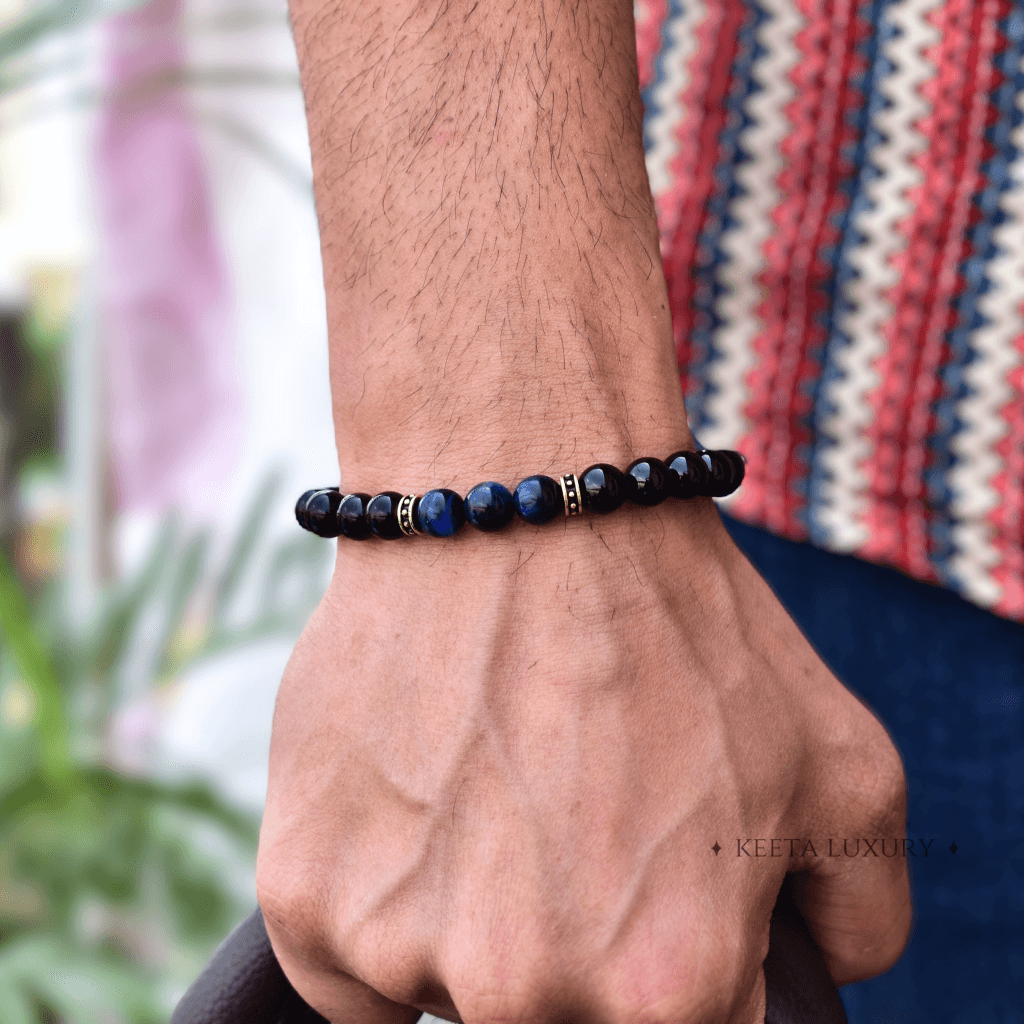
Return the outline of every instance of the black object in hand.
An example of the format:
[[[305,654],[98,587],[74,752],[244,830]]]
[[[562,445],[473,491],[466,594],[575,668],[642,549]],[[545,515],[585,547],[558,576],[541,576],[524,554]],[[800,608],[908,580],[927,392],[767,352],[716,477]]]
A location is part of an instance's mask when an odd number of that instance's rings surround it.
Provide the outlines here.
[[[176,1008],[171,1024],[327,1024],[323,1018],[305,1003],[288,982],[276,960],[265,930],[261,913],[258,909],[229,936]],[[822,953],[814,943],[786,884],[781,892],[772,915],[769,950],[764,965],[766,980],[766,1024],[848,1024],[838,992],[827,970]]]

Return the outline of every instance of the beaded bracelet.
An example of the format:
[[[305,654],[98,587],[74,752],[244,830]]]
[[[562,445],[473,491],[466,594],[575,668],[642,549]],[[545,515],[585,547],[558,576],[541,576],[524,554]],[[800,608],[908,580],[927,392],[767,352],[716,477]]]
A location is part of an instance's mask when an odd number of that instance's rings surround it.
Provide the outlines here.
[[[620,507],[627,500],[642,506],[655,506],[667,498],[724,497],[737,489],[745,474],[745,460],[739,452],[724,450],[677,451],[663,461],[655,458],[638,458],[623,472],[608,464],[595,464],[578,475],[569,472],[557,480],[542,474],[525,478],[512,491],[491,480],[474,486],[464,498],[446,488],[432,490],[421,496],[390,491],[373,496],[363,493],[343,493],[339,488],[323,488],[306,491],[298,500],[295,511],[298,522],[304,529],[326,538],[341,536],[358,541],[374,536],[386,540],[421,534],[437,537],[450,537],[466,522],[487,533],[505,528],[516,514],[531,524],[544,524],[563,514],[569,518],[585,511],[606,514]]]

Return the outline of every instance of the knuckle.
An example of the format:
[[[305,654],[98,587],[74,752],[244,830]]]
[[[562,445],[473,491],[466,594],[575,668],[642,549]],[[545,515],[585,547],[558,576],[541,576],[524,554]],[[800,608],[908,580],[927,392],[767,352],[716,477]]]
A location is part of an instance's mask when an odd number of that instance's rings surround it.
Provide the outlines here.
[[[578,1017],[577,993],[551,945],[533,934],[534,942],[523,942],[506,935],[503,939],[493,936],[481,943],[479,936],[463,935],[462,940],[446,949],[446,968],[439,973],[463,1024],[490,1024],[499,1020],[504,1024],[542,1024],[553,1021],[564,1021]]]
[[[892,743],[888,742],[876,757],[873,778],[873,784],[881,806],[888,815],[904,815],[906,807],[907,787],[905,770],[900,756]]]
[[[675,990],[652,1002],[637,998],[616,1001],[607,1007],[607,1018],[615,1024],[690,1024],[698,1021],[702,1024],[714,1024],[728,1019],[731,997],[719,978],[714,983],[699,987],[686,985],[680,989],[677,979]]]
[[[865,752],[859,770],[867,818],[878,826],[903,828],[906,808],[906,776],[900,756],[888,735],[881,729],[881,733]]]
[[[393,1002],[405,1005],[411,1005],[436,996],[428,968],[429,960],[423,945],[411,932],[400,924],[394,928],[391,922],[384,920],[354,929],[350,942],[346,944],[345,967],[350,973]]]
[[[858,818],[873,826],[901,829],[905,823],[906,803],[906,775],[901,757],[885,728],[870,712],[865,709],[839,744],[830,774],[841,801],[855,809]]]
[[[448,987],[452,999],[464,1024],[488,1024],[495,1021],[507,1022],[511,1024],[535,1024],[552,1018],[549,1003],[537,987],[529,984],[506,982],[484,986]]]
[[[282,947],[305,960],[328,961],[326,936],[327,902],[326,893],[313,874],[261,850],[257,863],[256,880],[257,900],[263,914],[268,934],[276,948]]]
[[[710,948],[694,948],[670,958],[633,955],[623,958],[609,974],[612,984],[604,989],[604,1016],[615,1024],[689,1024],[696,1021],[706,1024],[728,1020],[738,995],[750,986],[747,979],[750,969],[743,940],[721,933],[714,936]]]
[[[325,976],[340,972],[365,984],[394,1003],[409,1004],[417,1000],[427,985],[421,948],[404,933],[400,923],[397,928],[387,919],[365,921],[356,926],[340,916],[322,877],[313,872],[306,873],[284,870],[258,863],[256,886],[258,900],[275,952],[315,975]]]

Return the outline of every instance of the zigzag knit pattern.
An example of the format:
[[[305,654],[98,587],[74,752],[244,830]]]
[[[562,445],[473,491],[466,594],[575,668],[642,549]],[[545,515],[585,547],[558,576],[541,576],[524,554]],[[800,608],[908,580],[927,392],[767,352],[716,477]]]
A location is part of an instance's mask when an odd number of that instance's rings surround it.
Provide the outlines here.
[[[1024,621],[1024,72],[1024,6],[997,0],[636,0],[638,50],[649,174],[657,203],[678,354],[692,427],[704,446],[739,449],[748,458],[746,483],[728,503],[733,515],[782,535],[895,566],[921,579],[939,583],[1004,616]]]

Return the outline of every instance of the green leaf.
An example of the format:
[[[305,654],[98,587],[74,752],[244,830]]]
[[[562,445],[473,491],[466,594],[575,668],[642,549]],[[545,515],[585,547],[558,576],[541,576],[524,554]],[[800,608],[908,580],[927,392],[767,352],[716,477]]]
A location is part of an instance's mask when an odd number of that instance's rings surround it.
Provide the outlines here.
[[[0,734],[0,800],[11,790],[23,782],[28,774],[34,771],[37,749],[35,738],[28,728],[13,734]]]
[[[185,842],[180,835],[162,843],[161,862],[164,883],[168,897],[168,908],[179,933],[201,936],[214,941],[223,937],[225,929],[229,928],[236,911],[235,901],[224,887],[218,865]]]
[[[20,988],[16,977],[8,978],[4,977],[2,962],[0,962],[0,1019],[6,1024],[38,1024],[30,996]],[[2,947],[0,947],[0,958],[2,958]]]
[[[273,170],[304,198],[312,199],[312,176],[307,167],[297,162],[266,135],[239,118],[221,111],[207,110],[193,104],[193,115],[200,123],[212,128],[261,159],[269,168]]]
[[[4,70],[0,58],[0,96],[30,88],[55,75],[68,73],[74,70],[82,70],[85,66],[81,58],[77,56],[73,58],[64,58],[58,61],[42,62],[33,61],[30,69],[12,74]],[[46,336],[30,321],[28,327],[29,341],[38,347],[55,347],[63,338],[62,334]]]
[[[51,801],[55,792],[39,774],[34,774],[4,794],[0,802],[0,829],[4,832],[18,825],[16,817],[26,809],[42,801]]]
[[[156,538],[145,562],[134,578],[125,585],[109,604],[96,630],[90,669],[100,679],[108,678],[114,668],[121,664],[141,614],[160,581],[177,546],[177,522],[169,516]]]
[[[34,994],[41,1002],[55,1010],[67,1021],[76,1024],[106,1024],[113,1013],[136,1024],[164,1019],[164,1011],[154,993],[155,986],[145,969],[96,948],[80,945],[59,937],[38,934],[24,936],[0,945],[0,991],[6,988]]]
[[[68,748],[68,735],[61,690],[46,648],[33,628],[24,594],[6,557],[0,551],[0,635],[9,647],[27,684],[33,691],[37,703],[35,724],[40,743],[41,769],[51,783],[64,784],[71,770],[71,760]]]
[[[204,15],[187,15],[183,24],[185,32],[189,35],[213,33],[246,31],[269,26],[288,27],[287,9],[283,6],[279,9],[271,10],[241,5],[222,8]]]
[[[263,585],[263,613],[264,617],[279,616],[292,609],[298,617],[297,625],[301,626],[303,620],[323,596],[324,583],[323,574],[328,558],[329,548],[318,542],[318,538],[303,535],[284,542],[274,551],[270,559]],[[288,583],[298,583],[298,593],[288,593]]]
[[[255,849],[260,826],[250,815],[237,811],[220,798],[209,784],[202,782],[177,784],[120,775],[105,768],[89,768],[81,773],[83,780],[106,800],[115,794],[136,797],[148,804],[161,804],[196,814],[218,824],[245,845]]]
[[[158,657],[155,675],[157,679],[164,677],[175,667],[175,659],[171,647],[184,621],[184,617],[190,606],[202,581],[207,562],[210,539],[207,533],[200,533],[188,543],[180,559],[169,597],[164,631],[157,647]]]
[[[211,619],[216,624],[222,623],[227,607],[234,596],[251,562],[258,538],[264,528],[273,500],[279,489],[281,476],[280,471],[274,471],[265,479],[249,509],[243,518],[243,524],[217,580]]]
[[[97,18],[112,15],[144,5],[145,0],[62,0],[30,11],[0,31],[0,61],[8,59],[27,50],[47,37],[71,30]]]

